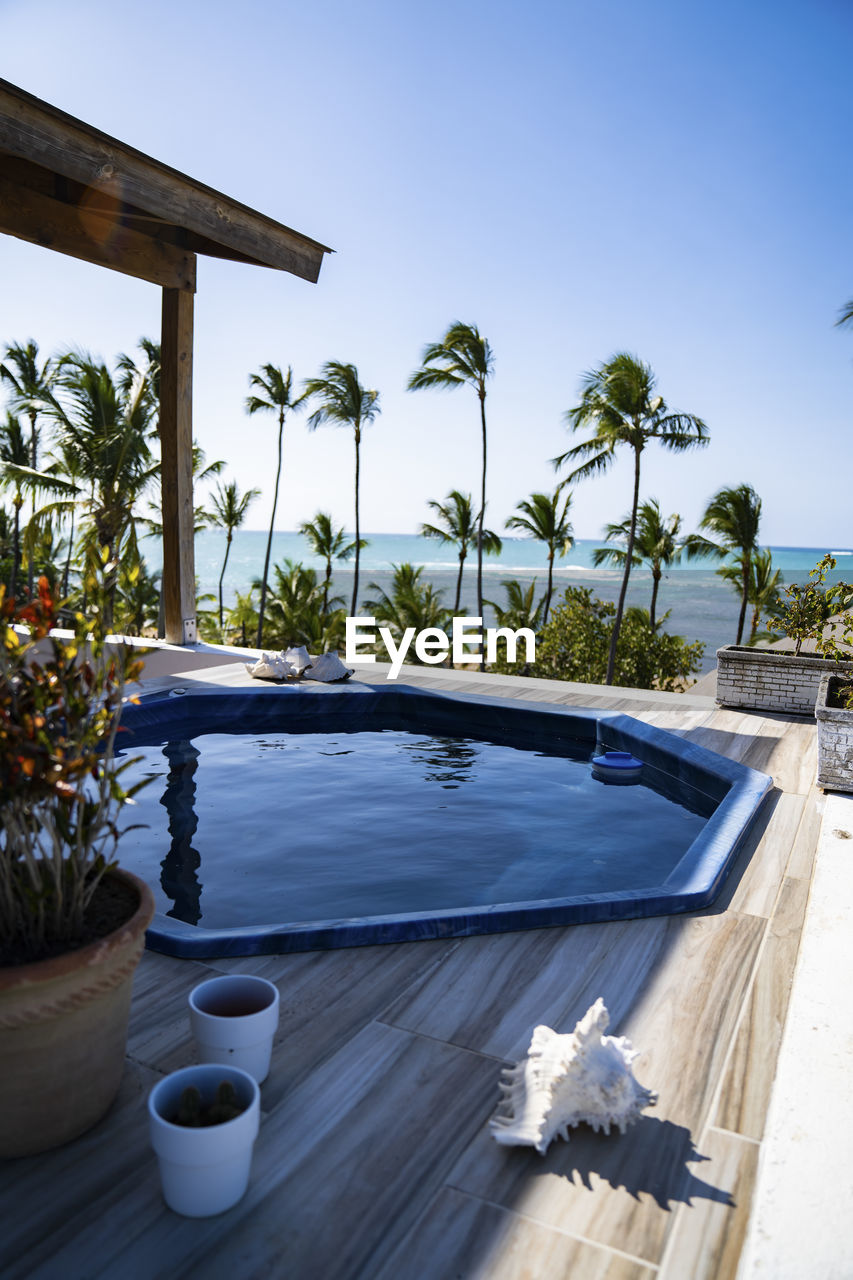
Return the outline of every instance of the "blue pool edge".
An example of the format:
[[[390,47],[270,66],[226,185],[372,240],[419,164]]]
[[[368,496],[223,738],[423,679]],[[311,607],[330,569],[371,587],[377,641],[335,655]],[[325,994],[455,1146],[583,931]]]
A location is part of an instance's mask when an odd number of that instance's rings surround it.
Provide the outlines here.
[[[389,700],[389,705],[413,710],[417,701],[451,714],[464,707],[476,712],[477,728],[488,730],[489,721],[499,725],[503,716],[528,716],[533,724],[546,720],[569,735],[595,739],[596,747],[632,752],[674,776],[720,798],[712,815],[663,884],[647,888],[526,902],[517,902],[437,911],[207,929],[188,925],[158,912],[146,935],[146,946],[155,952],[187,959],[273,954],[458,937],[684,913],[713,905],[774,783],[768,775],[625,714],[482,695],[429,691],[405,685],[379,688],[354,683],[310,691],[294,686],[193,691],[180,698],[154,694],[126,711],[124,719],[140,723],[179,723],[191,704],[206,711],[213,707],[230,720],[239,715],[240,703],[278,696],[299,699],[300,711],[330,711],[329,697],[346,699],[341,705],[356,712],[365,698]]]

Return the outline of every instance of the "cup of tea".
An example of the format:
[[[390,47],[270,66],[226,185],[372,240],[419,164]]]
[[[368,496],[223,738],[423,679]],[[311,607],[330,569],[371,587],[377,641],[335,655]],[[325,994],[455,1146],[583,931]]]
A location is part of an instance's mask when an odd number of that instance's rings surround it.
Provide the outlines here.
[[[278,988],[272,982],[257,976],[233,974],[212,978],[196,986],[189,995],[190,1022],[200,1062],[230,1065],[246,1071],[260,1084],[268,1076],[274,1036],[278,1026],[280,1001]]]

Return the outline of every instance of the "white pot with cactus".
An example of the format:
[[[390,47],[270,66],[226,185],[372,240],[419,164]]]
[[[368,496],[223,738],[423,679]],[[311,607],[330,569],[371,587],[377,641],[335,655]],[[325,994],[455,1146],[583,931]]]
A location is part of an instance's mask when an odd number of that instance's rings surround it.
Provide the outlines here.
[[[151,1091],[148,1102],[150,1137],[158,1162],[164,1199],[169,1207],[185,1217],[208,1217],[224,1212],[239,1202],[248,1187],[254,1143],[259,1130],[260,1090],[254,1078],[243,1070],[218,1063],[187,1067],[165,1077]]]

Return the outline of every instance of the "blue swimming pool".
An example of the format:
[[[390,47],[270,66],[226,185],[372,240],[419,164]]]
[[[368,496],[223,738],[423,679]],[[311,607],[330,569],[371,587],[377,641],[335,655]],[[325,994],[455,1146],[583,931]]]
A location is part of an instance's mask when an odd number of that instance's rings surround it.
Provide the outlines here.
[[[120,863],[149,882],[159,906],[147,945],[170,954],[198,957],[298,950],[482,933],[697,909],[713,900],[770,785],[770,778],[627,717],[494,699],[362,686],[307,691],[298,687],[156,696],[124,710],[121,752],[138,759],[127,776],[148,778],[132,817],[143,826],[122,838]],[[613,779],[591,762],[607,749],[629,752],[644,763],[637,776]]]

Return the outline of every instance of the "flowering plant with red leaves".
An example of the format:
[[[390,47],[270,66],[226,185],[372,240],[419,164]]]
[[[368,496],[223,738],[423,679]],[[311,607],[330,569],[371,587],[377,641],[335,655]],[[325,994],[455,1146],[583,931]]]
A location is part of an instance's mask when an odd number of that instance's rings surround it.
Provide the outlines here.
[[[55,634],[56,615],[48,580],[41,577],[36,598],[19,608],[0,591],[0,960],[33,958],[72,946],[82,936],[86,910],[104,873],[112,864],[121,831],[117,824],[120,811],[134,793],[121,787],[120,776],[128,763],[115,760],[115,741],[126,682],[138,678],[142,666],[123,645],[107,645],[99,625],[78,615],[72,639]]]

